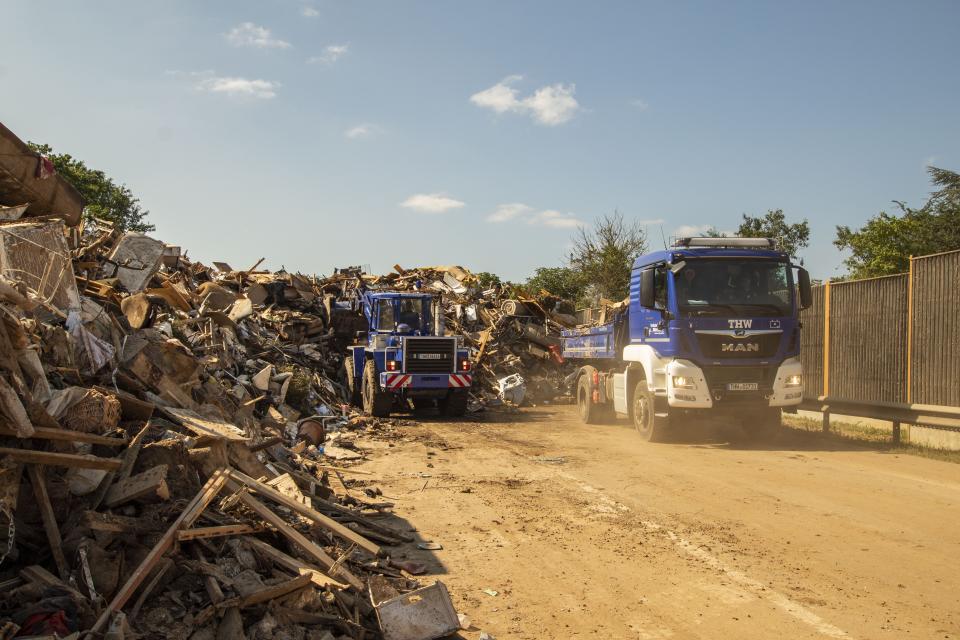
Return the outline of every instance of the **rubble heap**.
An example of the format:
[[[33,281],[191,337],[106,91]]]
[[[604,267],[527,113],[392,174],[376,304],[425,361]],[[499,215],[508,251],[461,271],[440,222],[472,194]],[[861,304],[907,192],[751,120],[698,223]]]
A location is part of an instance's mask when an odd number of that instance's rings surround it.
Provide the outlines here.
[[[138,233],[122,233],[96,220],[68,230],[56,219],[0,221],[0,639],[22,636],[62,637],[88,630],[111,637],[194,638],[433,638],[456,630],[458,621],[442,582],[422,587],[413,577],[425,568],[401,559],[410,529],[387,524],[392,505],[370,490],[359,498],[349,469],[331,466],[323,447],[344,452],[355,431],[384,428],[384,424],[349,410],[336,379],[355,318],[339,305],[357,278],[342,274],[326,279],[191,262],[179,249]]]

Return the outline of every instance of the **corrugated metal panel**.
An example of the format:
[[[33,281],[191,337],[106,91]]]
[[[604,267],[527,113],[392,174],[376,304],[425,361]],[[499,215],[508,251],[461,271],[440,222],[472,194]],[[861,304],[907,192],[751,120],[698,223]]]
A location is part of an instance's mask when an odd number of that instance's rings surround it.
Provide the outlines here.
[[[896,276],[831,284],[830,316],[830,378],[828,395],[832,398],[865,401],[906,402],[906,371],[907,299],[907,275]]]
[[[801,326],[801,361],[803,366],[805,382],[805,394],[807,398],[815,399],[822,394],[823,384],[823,367],[824,301],[824,295],[825,287],[819,286],[812,289],[813,305],[809,308],[800,312]]]
[[[954,406],[960,406],[960,251],[915,259],[913,263],[913,331],[911,361],[911,399],[912,403]]]

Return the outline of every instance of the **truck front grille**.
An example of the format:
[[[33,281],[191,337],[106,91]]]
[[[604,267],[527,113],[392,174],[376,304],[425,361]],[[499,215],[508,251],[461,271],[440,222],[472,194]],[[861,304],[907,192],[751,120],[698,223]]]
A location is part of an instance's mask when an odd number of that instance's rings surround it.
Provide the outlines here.
[[[454,373],[456,364],[456,339],[443,337],[406,337],[403,344],[404,362],[404,373]]]
[[[703,369],[708,387],[712,390],[726,390],[728,383],[758,383],[758,391],[771,391],[777,367],[763,366],[705,366]]]
[[[767,358],[776,355],[783,333],[764,334],[740,337],[732,335],[723,335],[698,333],[697,338],[701,351],[705,357],[714,358]]]

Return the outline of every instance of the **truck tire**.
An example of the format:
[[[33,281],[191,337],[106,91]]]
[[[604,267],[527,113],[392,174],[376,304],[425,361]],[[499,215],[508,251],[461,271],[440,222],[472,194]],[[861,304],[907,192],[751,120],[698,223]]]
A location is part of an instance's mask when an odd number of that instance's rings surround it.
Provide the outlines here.
[[[635,428],[643,439],[650,442],[661,442],[665,440],[669,426],[669,417],[667,412],[659,411],[654,393],[648,390],[646,380],[641,380],[634,388],[631,406],[631,415]]]
[[[461,417],[465,415],[469,400],[469,391],[466,389],[454,389],[447,392],[447,396],[439,401],[439,405],[441,414],[446,417]]]
[[[394,397],[389,393],[380,389],[375,362],[369,359],[365,364],[362,394],[362,399],[364,412],[375,417],[388,417],[393,404]]]
[[[588,374],[583,374],[578,380],[576,397],[578,410],[581,420],[585,424],[599,424],[609,417],[609,411],[606,406],[593,402],[593,391]]]
[[[342,382],[347,391],[347,400],[350,405],[356,407],[360,407],[362,402],[361,393],[361,385],[357,384],[354,373],[353,361],[352,356],[348,356],[344,361],[344,365],[342,371]]]

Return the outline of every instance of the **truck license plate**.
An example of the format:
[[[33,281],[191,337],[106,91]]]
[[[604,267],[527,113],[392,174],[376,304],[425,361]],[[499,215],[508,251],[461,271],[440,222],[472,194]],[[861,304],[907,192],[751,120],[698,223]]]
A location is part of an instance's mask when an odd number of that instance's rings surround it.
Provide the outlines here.
[[[445,359],[445,354],[433,353],[422,353],[417,355],[417,358],[423,360],[427,359],[430,360],[438,360]]]
[[[758,390],[758,383],[728,383],[726,388],[730,391],[754,391]]]

